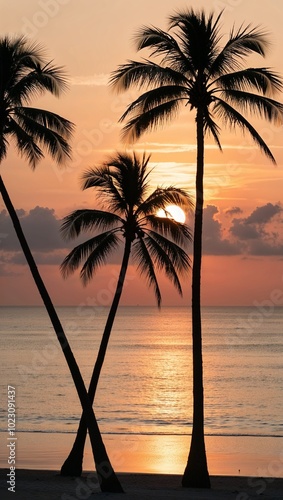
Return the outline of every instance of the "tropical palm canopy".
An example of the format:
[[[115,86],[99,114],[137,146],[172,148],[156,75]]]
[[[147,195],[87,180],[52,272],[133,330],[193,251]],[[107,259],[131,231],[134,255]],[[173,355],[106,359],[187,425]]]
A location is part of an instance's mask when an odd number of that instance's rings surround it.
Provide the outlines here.
[[[197,11],[187,9],[175,13],[169,17],[168,32],[155,27],[141,27],[135,38],[137,50],[148,49],[148,58],[140,61],[130,61],[120,66],[113,72],[110,82],[117,91],[124,91],[135,85],[142,94],[129,105],[120,120],[128,120],[123,130],[124,139],[135,141],[145,132],[165,123],[176,115],[182,104],[195,113],[197,146],[196,171],[196,201],[193,246],[192,297],[193,380],[193,425],[190,452],[182,483],[185,487],[210,487],[204,440],[204,409],[202,355],[201,311],[201,279],[204,163],[204,138],[209,133],[221,150],[219,122],[248,133],[256,144],[271,161],[275,162],[274,156],[261,136],[247,118],[247,115],[254,115],[274,123],[282,123],[283,105],[274,99],[274,94],[282,89],[282,79],[268,67],[247,67],[243,64],[249,55],[265,56],[269,43],[265,32],[258,27],[242,26],[238,29],[232,29],[226,41],[220,33],[220,21],[222,12],[216,17],[212,14],[206,15],[204,11]]]
[[[158,58],[160,62],[154,62],[148,59],[140,62],[132,61],[122,65],[112,74],[111,83],[118,91],[127,90],[133,85],[151,88],[130,104],[121,119],[130,118],[124,129],[125,138],[135,141],[144,132],[175,116],[181,104],[188,105],[190,110],[201,112],[204,132],[210,132],[220,148],[220,129],[215,120],[220,118],[226,124],[239,127],[244,131],[248,131],[254,140],[273,161],[273,156],[266,144],[244,115],[248,111],[274,122],[282,119],[283,105],[270,97],[282,89],[282,80],[276,73],[265,67],[255,67],[244,68],[243,63],[247,55],[255,53],[264,57],[269,44],[265,33],[258,28],[242,27],[238,30],[233,29],[226,43],[221,48],[222,37],[219,33],[221,13],[215,20],[212,14],[206,17],[204,11],[196,12],[192,9],[169,16],[169,29],[173,34],[154,27],[143,27],[137,34],[135,38],[138,50],[150,48],[150,58]]]
[[[62,226],[62,232],[65,237],[72,238],[79,236],[82,231],[103,230],[97,234],[74,248],[64,260],[61,267],[64,277],[75,270],[83,263],[80,273],[82,279],[85,284],[90,280],[97,269],[105,263],[111,252],[115,250],[121,242],[121,235],[125,239],[129,254],[132,247],[132,256],[137,265],[140,272],[146,276],[149,284],[153,289],[159,306],[161,302],[161,294],[156,275],[156,269],[163,270],[181,295],[182,291],[178,275],[188,270],[190,265],[189,258],[180,245],[184,245],[191,237],[190,232],[187,226],[167,217],[158,217],[156,214],[159,209],[166,209],[167,204],[181,204],[188,207],[190,203],[187,193],[174,187],[158,188],[152,193],[148,195],[148,178],[149,174],[148,165],[150,157],[145,155],[140,159],[134,154],[117,153],[102,165],[96,168],[89,169],[83,176],[83,189],[96,188],[99,193],[99,198],[107,207],[109,211],[90,209],[77,210],[65,217]]]
[[[191,201],[185,191],[172,187],[158,188],[149,195],[149,175],[148,164],[150,156],[138,158],[136,154],[127,154],[118,152],[100,166],[89,170],[83,175],[83,189],[94,188],[99,196],[99,201],[106,210],[76,210],[65,218],[62,225],[62,231],[66,238],[74,238],[84,231],[99,233],[73,249],[63,262],[61,268],[65,276],[74,271],[82,264],[81,277],[85,284],[90,280],[97,269],[106,262],[109,255],[123,242],[123,257],[115,291],[102,337],[88,391],[89,400],[93,403],[110,336],[122,293],[131,252],[140,272],[146,276],[149,285],[153,287],[158,305],[161,305],[161,293],[157,279],[156,270],[163,270],[181,295],[182,291],[178,275],[188,270],[190,263],[189,258],[180,245],[184,245],[191,236],[187,226],[167,217],[160,218],[156,214],[160,208],[169,214],[166,209],[167,205],[172,203],[181,204],[188,208]],[[81,475],[82,469],[83,457],[87,428],[83,413],[79,426],[75,441],[71,451],[61,468],[61,475]]]
[[[0,39],[0,163],[6,156],[10,139],[14,140],[19,153],[26,157],[33,169],[43,156],[43,146],[59,164],[70,155],[70,147],[67,141],[71,136],[73,124],[55,113],[27,106],[33,98],[47,91],[57,96],[66,88],[66,81],[61,68],[56,67],[45,61],[38,46],[29,44],[23,37],[13,38],[5,37]],[[101,491],[123,491],[123,490],[109,460],[88,396],[81,374],[55,309],[37,267],[20,224],[19,220],[1,176],[0,177],[0,190],[31,272],[47,311],[63,352],[77,390],[80,401],[85,413],[95,462],[100,481]]]
[[[66,89],[66,79],[62,68],[54,66],[43,58],[42,51],[38,45],[30,45],[24,37],[13,38],[5,37],[0,39],[0,162],[6,157],[8,144],[10,139],[14,140],[18,151],[27,158],[33,169],[43,156],[42,146],[44,146],[54,159],[61,163],[65,158],[70,156],[70,147],[67,141],[70,137],[73,129],[73,123],[50,111],[34,108],[29,105],[31,100],[47,91],[57,96]]]

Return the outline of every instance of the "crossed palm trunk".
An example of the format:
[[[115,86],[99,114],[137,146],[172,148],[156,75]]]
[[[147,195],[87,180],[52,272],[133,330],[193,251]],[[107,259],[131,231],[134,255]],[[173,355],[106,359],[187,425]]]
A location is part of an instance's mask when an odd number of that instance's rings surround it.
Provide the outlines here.
[[[121,296],[131,252],[139,271],[147,277],[149,286],[153,287],[158,306],[161,306],[161,294],[155,272],[156,268],[162,270],[182,296],[182,290],[178,274],[185,273],[190,269],[190,259],[180,244],[184,245],[192,236],[187,226],[167,217],[158,217],[156,213],[171,203],[181,204],[187,207],[192,204],[186,191],[170,186],[166,188],[157,188],[148,197],[148,163],[151,156],[144,155],[140,159],[135,153],[127,154],[118,152],[101,165],[86,171],[83,177],[83,189],[95,188],[99,195],[99,200],[107,210],[89,209],[76,210],[65,217],[61,229],[64,237],[69,238],[78,237],[82,231],[100,231],[74,248],[64,259],[61,269],[65,277],[77,270],[82,265],[80,276],[84,284],[87,284],[101,265],[106,263],[108,257],[119,245],[123,237],[123,258],[114,296],[105,327],[89,387],[89,400],[93,402],[101,370],[104,360],[113,324]],[[87,428],[86,417],[83,413],[74,445],[61,470],[61,475],[81,475],[83,455]]]
[[[62,68],[53,65],[44,58],[40,46],[32,44],[24,37],[13,37],[5,36],[0,38],[0,163],[7,155],[10,140],[13,140],[17,150],[27,159],[33,170],[40,159],[44,158],[43,147],[59,165],[71,156],[71,148],[68,142],[73,132],[73,125],[70,121],[51,111],[31,107],[30,103],[33,97],[41,95],[46,92],[59,96],[66,87],[66,80]],[[36,265],[23,232],[18,218],[3,181],[0,176],[0,190],[31,272],[53,326],[71,373],[82,406],[85,412],[88,427],[96,466],[102,491],[123,491],[110,463],[87,393],[80,371],[54,307]]]
[[[113,469],[106,451],[101,435],[84,382],[79,369],[60,321],[39,272],[21,227],[20,222],[9,196],[1,176],[0,177],[0,191],[16,232],[17,236],[30,269],[32,275],[42,299],[54,329],[72,376],[84,413],[85,431],[85,436],[88,428],[95,463],[101,490],[104,492],[123,492],[123,489]]]
[[[129,261],[131,249],[131,241],[127,240],[125,243],[124,253],[115,293],[104,330],[96,361],[94,367],[88,391],[88,397],[91,404],[93,404],[98,383],[101,371],[103,365],[108,344],[116,314],[122,293]],[[61,475],[66,476],[79,476],[82,474],[84,450],[87,433],[87,417],[84,411],[81,417],[75,440],[73,446],[69,455],[62,466],[61,471]]]

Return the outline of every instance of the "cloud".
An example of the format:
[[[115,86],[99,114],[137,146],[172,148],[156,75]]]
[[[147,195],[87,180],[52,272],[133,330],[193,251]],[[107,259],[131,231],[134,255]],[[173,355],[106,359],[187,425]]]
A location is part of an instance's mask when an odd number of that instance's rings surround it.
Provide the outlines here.
[[[0,277],[13,277],[18,276],[21,274],[17,272],[16,272],[13,267],[9,265],[9,264],[11,260],[5,258],[5,256],[1,257],[3,258],[0,257]],[[1,249],[0,252],[1,254]]]
[[[19,218],[26,238],[30,247],[34,251],[38,251],[47,252],[56,249],[61,249],[66,248],[66,244],[60,235],[60,220],[55,217],[55,210],[38,206],[27,212],[21,209],[16,211]],[[9,216],[7,212],[4,209],[0,214],[0,225],[1,233],[7,236],[1,239],[1,249],[5,251],[14,251],[16,252],[20,250],[20,246]]]
[[[35,260],[36,264],[41,265],[53,265],[60,266],[67,253],[65,249],[60,251],[55,250],[53,251],[43,251],[39,252],[35,251],[32,252],[34,260]],[[25,257],[22,251],[14,253],[12,257],[8,257],[14,264],[21,265],[25,265],[26,261]]]
[[[268,222],[276,215],[281,213],[282,211],[282,207],[278,204],[274,205],[271,203],[267,203],[266,205],[259,207],[256,208],[246,220],[245,219],[246,224],[264,224]]]
[[[229,208],[228,208],[225,210],[224,211],[225,215],[230,216],[231,216],[243,213],[242,209],[239,207],[234,207],[236,206]]]
[[[226,231],[220,219],[220,214],[218,208],[213,205],[209,205],[204,209],[203,226],[203,253],[207,255],[223,255],[278,256],[283,255],[283,247],[282,220],[280,216],[283,211],[282,207],[278,204],[267,203],[258,207],[245,217],[239,218],[233,218]],[[223,214],[234,215],[243,213],[241,207],[233,207],[225,210]]]
[[[143,152],[145,150],[149,151],[152,153],[162,153],[164,154],[173,153],[196,152],[197,148],[196,143],[173,143],[155,142],[148,141],[144,142],[140,142],[135,146],[135,151]],[[241,146],[230,144],[225,145],[225,150],[236,150],[243,149],[248,151],[254,149],[253,146]],[[206,150],[218,151],[219,147],[215,144],[211,144],[207,143],[206,146]]]
[[[233,238],[242,243],[242,251],[247,254],[261,256],[283,255],[282,220],[280,216],[283,211],[282,207],[278,204],[267,203],[265,205],[258,207],[248,216],[244,218],[233,218],[229,231]]]
[[[135,147],[135,151],[143,153],[146,149],[152,153],[162,153],[164,154],[173,153],[196,152],[196,146],[194,143],[190,144],[186,143],[185,144],[173,143],[163,143],[151,142],[141,142]]]
[[[279,204],[266,203],[266,204],[255,208],[252,212],[244,217],[235,217],[230,220],[230,216],[244,213],[240,207],[227,208],[221,215],[217,206],[209,205],[204,209],[203,226],[203,254],[216,256],[227,255],[260,256],[283,256],[282,214],[283,210]],[[55,209],[37,206],[26,213],[23,209],[17,210],[25,235],[37,264],[59,266],[69,251],[88,237],[86,233],[76,240],[64,241],[60,233],[61,220],[56,216]],[[25,260],[9,216],[3,209],[0,213],[0,275],[12,272],[11,264],[25,265]],[[111,255],[108,261],[109,264],[121,264],[123,244],[118,249]]]
[[[236,238],[240,240],[260,239],[262,232],[263,231],[259,231],[254,225],[246,223],[246,219],[233,219],[232,224],[230,228],[230,233]]]
[[[203,226],[203,250],[204,254],[215,255],[235,255],[239,253],[239,248],[235,243],[231,243],[227,238],[223,237],[223,229],[221,223],[214,217],[219,213],[217,207],[213,205],[209,205],[204,209]]]
[[[23,231],[35,260],[37,264],[50,265],[60,265],[67,254],[72,248],[86,240],[90,236],[85,233],[74,240],[67,241],[63,239],[60,233],[61,220],[57,218],[54,209],[46,208],[37,206],[27,212],[21,209],[17,211]],[[1,257],[0,266],[13,264],[20,265],[27,264],[19,243],[9,215],[5,209],[0,212],[0,235],[2,234],[0,241],[0,253]],[[107,262],[110,264],[115,263],[120,263],[122,259],[122,248],[111,255]]]
[[[252,242],[251,243],[249,249],[249,250],[252,255],[259,256],[283,256],[283,244],[278,242],[273,244],[267,241],[261,240],[256,240]]]
[[[99,74],[95,74],[88,76],[76,76],[72,78],[71,79],[71,84],[75,86],[108,86],[109,82],[110,75],[108,74],[101,73]]]

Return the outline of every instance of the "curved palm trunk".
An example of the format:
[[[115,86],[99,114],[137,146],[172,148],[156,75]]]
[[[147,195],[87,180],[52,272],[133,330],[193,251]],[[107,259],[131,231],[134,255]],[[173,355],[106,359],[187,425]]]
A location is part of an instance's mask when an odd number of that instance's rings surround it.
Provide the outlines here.
[[[192,289],[192,337],[193,359],[193,424],[190,450],[187,463],[182,480],[183,487],[191,487],[210,488],[210,480],[208,472],[204,436],[204,402],[203,379],[202,352],[201,308],[201,276],[202,242],[203,206],[203,184],[204,162],[204,141],[203,116],[200,109],[197,114],[197,162],[196,185],[196,201],[193,252]]]
[[[46,309],[62,349],[73,379],[86,419],[88,428],[97,472],[101,490],[111,492],[124,492],[112,467],[105,448],[95,416],[78,366],[71,349],[64,331],[48,293],[40,275],[23,232],[20,223],[1,176],[0,177],[0,191],[14,226],[18,238],[33,277]]]
[[[115,293],[109,313],[103,334],[96,361],[90,383],[88,394],[91,404],[93,404],[94,399],[99,378],[105,357],[106,352],[113,325],[122,292],[129,260],[131,248],[131,240],[126,239],[124,253],[119,276]],[[69,455],[62,466],[61,471],[61,475],[68,476],[80,476],[82,472],[83,459],[84,449],[87,432],[87,424],[85,416],[85,412],[83,412],[73,446]]]

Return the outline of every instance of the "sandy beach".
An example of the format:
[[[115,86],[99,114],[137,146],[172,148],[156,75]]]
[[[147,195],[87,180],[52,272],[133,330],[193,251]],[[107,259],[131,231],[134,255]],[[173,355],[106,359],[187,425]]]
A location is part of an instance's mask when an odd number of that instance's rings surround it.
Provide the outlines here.
[[[282,447],[281,440],[276,439],[207,437],[208,459],[212,490],[191,490],[181,488],[181,479],[190,437],[178,436],[103,436],[126,495],[100,493],[93,467],[93,459],[88,441],[85,452],[84,470],[93,472],[85,472],[82,478],[64,478],[59,475],[60,467],[70,448],[74,436],[67,434],[18,433],[16,477],[16,491],[14,495],[8,490],[7,477],[7,457],[4,453],[0,462],[0,500],[15,498],[23,500],[85,500],[89,498],[103,498],[112,499],[127,498],[135,500],[154,499],[158,500],[175,499],[209,499],[238,500],[261,499],[283,499],[282,456]],[[1,437],[6,438],[2,432]]]
[[[283,498],[283,479],[267,478],[254,478],[226,476],[211,476],[212,486],[211,490],[197,489],[185,489],[181,487],[181,475],[122,473],[118,474],[126,494],[100,493],[94,473],[85,473],[82,478],[62,478],[57,471],[29,470],[20,469],[16,471],[16,491],[13,497],[7,489],[6,479],[7,469],[1,469],[1,478],[0,482],[1,494],[1,500],[7,500],[13,498],[24,500],[69,500],[95,498],[119,499],[126,498],[133,500],[144,500],[148,499],[163,500],[169,499],[216,500],[236,500],[263,499],[278,500]]]
[[[104,442],[110,455],[113,466],[117,472],[160,474],[182,474],[187,457],[191,436],[144,435],[123,435],[103,435]],[[206,442],[207,456],[210,475],[215,476],[278,477],[283,477],[282,439],[277,438],[210,436],[206,436]],[[73,443],[74,435],[65,433],[23,433],[17,432],[17,469],[24,469],[59,470]],[[0,468],[7,468],[6,434],[0,432]],[[84,470],[93,471],[93,457],[89,441],[87,440],[84,457]]]

